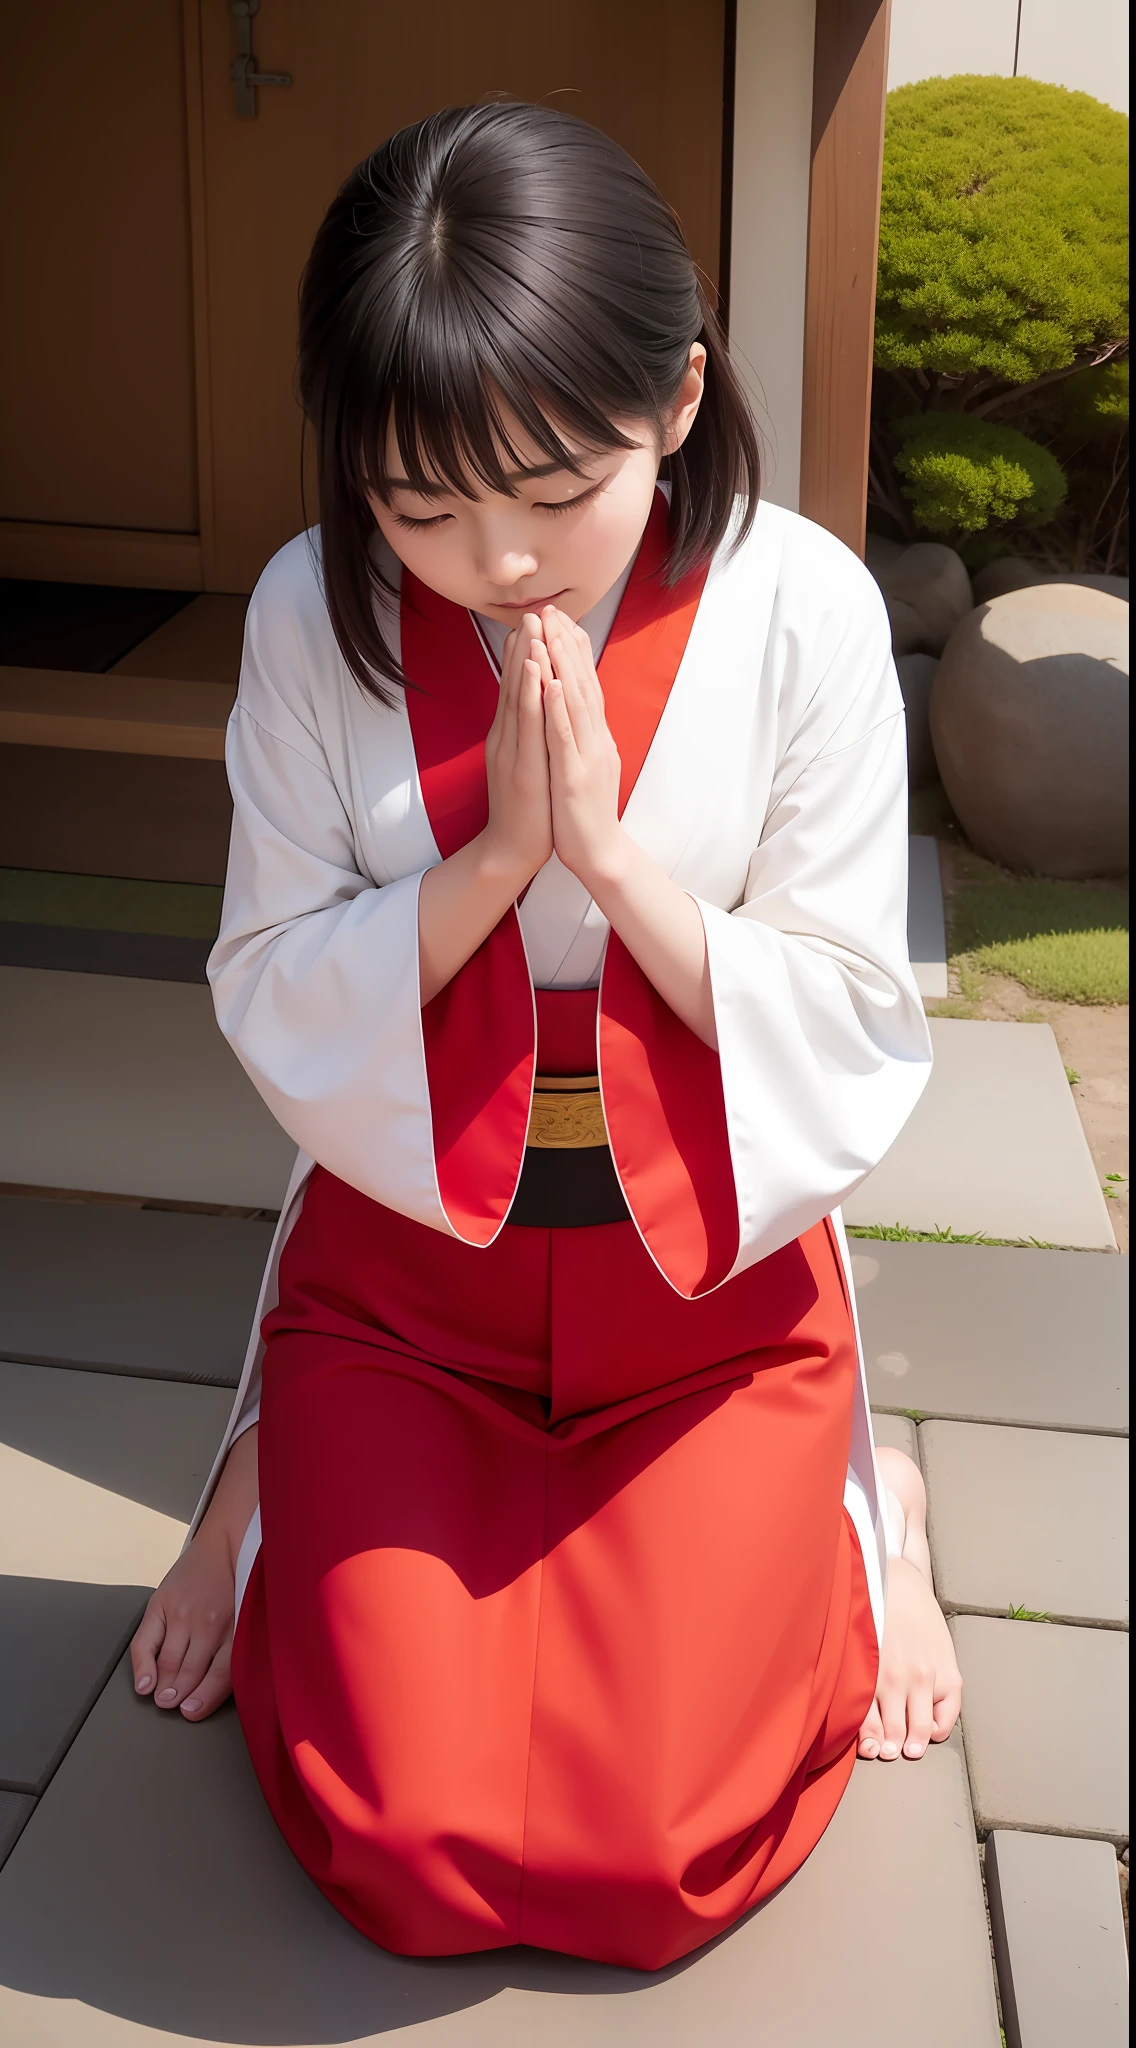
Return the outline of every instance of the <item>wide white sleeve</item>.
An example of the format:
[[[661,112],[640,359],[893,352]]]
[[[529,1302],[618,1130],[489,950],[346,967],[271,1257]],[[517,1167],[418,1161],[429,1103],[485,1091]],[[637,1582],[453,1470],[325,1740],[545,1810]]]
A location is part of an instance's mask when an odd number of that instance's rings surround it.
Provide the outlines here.
[[[886,1153],[917,1101],[930,1072],[930,1040],[907,949],[908,824],[905,726],[885,618],[873,592],[853,608],[810,705],[779,766],[770,807],[749,866],[742,902],[730,912],[698,900],[706,929],[727,1127],[738,1201],[739,1250],[733,1271],[742,1271],[810,1227],[844,1200]]]
[[[253,617],[246,645],[240,696],[228,730],[226,759],[235,810],[220,934],[208,966],[219,1026],[277,1120],[303,1151],[367,1195],[450,1234],[437,1190],[418,983],[418,872],[376,886],[358,867],[350,821],[312,724],[288,697],[288,677],[269,673],[271,660],[288,665],[288,637],[266,635]]]

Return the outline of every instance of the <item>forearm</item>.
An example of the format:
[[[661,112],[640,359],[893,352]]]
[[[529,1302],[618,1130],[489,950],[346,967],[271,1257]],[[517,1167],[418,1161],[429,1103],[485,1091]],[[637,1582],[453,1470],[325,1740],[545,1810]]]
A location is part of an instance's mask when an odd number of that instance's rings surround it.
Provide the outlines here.
[[[234,1566],[239,1548],[259,1501],[258,1452],[259,1424],[254,1422],[232,1444],[198,1533],[199,1538],[221,1542],[227,1547]]]
[[[531,878],[497,853],[486,832],[481,834],[451,857],[425,872],[419,894],[420,999],[423,1007],[443,989],[488,936]]]
[[[641,848],[620,829],[606,856],[585,881],[593,898],[657,992],[685,1024],[713,1049],[717,1041],[704,923],[695,901],[667,877]]]

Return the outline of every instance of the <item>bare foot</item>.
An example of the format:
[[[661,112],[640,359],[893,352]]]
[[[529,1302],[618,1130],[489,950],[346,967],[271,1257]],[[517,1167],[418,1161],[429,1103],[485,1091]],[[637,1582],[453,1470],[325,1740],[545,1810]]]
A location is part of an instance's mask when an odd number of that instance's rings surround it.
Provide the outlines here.
[[[949,1630],[934,1594],[926,1532],[926,1495],[921,1473],[911,1460],[898,1451],[884,1449],[876,1453],[882,1480],[901,1503],[907,1524],[901,1556],[889,1562],[886,1608],[876,1696],[860,1730],[858,1755],[890,1761],[902,1755],[912,1759],[922,1756],[929,1741],[942,1741],[950,1734],[960,1711],[962,1683]]]

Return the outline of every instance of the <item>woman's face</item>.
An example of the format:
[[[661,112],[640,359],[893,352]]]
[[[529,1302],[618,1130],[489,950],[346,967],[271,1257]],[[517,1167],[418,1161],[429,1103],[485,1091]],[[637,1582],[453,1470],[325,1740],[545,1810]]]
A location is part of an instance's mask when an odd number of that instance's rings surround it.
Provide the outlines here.
[[[705,349],[694,344],[684,385],[661,446],[653,427],[644,422],[618,423],[635,445],[581,458],[579,474],[550,465],[515,420],[504,422],[519,461],[512,478],[515,495],[492,492],[471,483],[477,494],[468,498],[441,484],[427,495],[396,481],[402,469],[392,431],[386,455],[388,500],[369,493],[369,503],[381,533],[401,562],[427,587],[456,603],[513,627],[528,613],[552,602],[577,621],[613,586],[636,552],[650,512],[661,457],[681,445],[701,402]]]

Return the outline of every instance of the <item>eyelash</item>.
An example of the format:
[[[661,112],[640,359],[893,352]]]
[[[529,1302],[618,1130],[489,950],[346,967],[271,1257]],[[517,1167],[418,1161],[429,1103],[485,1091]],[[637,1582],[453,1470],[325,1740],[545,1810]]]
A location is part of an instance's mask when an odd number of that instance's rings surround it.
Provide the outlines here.
[[[543,510],[553,516],[565,514],[589,502],[600,491],[601,485],[597,483],[575,498],[557,503],[534,503],[533,510]],[[394,523],[401,528],[416,531],[423,531],[436,528],[446,521],[451,515],[439,515],[424,519],[395,514]]]

